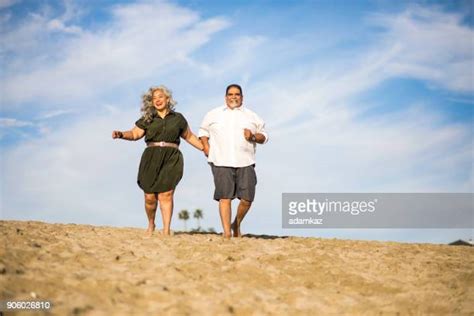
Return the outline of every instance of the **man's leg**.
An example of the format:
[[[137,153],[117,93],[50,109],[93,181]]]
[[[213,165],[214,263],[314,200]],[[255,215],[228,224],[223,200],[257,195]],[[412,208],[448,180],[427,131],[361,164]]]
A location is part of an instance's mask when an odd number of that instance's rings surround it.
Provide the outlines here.
[[[236,237],[241,237],[241,223],[248,212],[251,206],[255,196],[255,191],[257,180],[254,165],[236,169],[236,174],[237,190],[236,194],[240,201],[238,208],[237,213],[234,220],[232,224],[233,236]]]
[[[219,202],[219,209],[222,226],[224,231],[223,236],[225,238],[230,238],[232,234],[231,233],[231,199],[220,199]]]
[[[145,193],[145,208],[148,220],[148,227],[146,232],[146,236],[150,236],[152,235],[154,230],[155,230],[155,218],[157,206],[157,195],[154,193]]]
[[[163,224],[163,234],[166,235],[170,235],[170,228],[171,220],[173,212],[173,196],[174,190],[169,190],[171,191],[163,192],[158,194],[158,198],[160,205],[161,212]]]
[[[223,167],[214,166],[211,162],[210,164],[213,175],[215,188],[214,196],[214,200],[219,201],[219,210],[221,221],[222,226],[224,231],[222,236],[225,238],[229,238],[232,236],[231,229],[231,202],[235,195],[236,186],[235,181],[235,175],[236,171],[235,168]]]
[[[240,226],[241,223],[251,206],[252,202],[241,199],[239,204],[238,207],[237,213],[234,220],[232,224],[233,236],[236,237],[241,237]]]

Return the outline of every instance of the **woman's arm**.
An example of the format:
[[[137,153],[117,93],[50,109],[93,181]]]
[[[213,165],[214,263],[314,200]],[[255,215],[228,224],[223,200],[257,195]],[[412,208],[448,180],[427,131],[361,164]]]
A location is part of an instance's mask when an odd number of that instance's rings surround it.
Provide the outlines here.
[[[136,126],[131,129],[132,130],[126,131],[113,131],[112,134],[112,138],[114,139],[119,138],[132,141],[135,141],[142,138],[145,134],[145,130],[142,129]]]
[[[203,146],[201,142],[196,136],[197,135],[193,134],[189,127],[182,133],[181,137],[186,140],[189,144],[201,151],[203,150]]]

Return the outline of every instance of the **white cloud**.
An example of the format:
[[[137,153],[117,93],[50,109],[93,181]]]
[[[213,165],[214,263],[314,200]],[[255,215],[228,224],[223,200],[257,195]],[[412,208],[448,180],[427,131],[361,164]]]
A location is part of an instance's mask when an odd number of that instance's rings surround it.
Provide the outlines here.
[[[42,114],[37,117],[37,120],[43,120],[55,118],[61,116],[70,114],[77,113],[77,110],[71,109],[57,109],[59,110],[54,110],[46,112]]]
[[[386,71],[397,76],[406,76],[431,81],[443,88],[455,91],[470,92],[474,91],[473,73],[474,65],[473,46],[474,30],[461,22],[465,16],[457,13],[446,13],[436,9],[413,6],[401,14],[397,15],[374,15],[373,22],[385,28],[389,33],[385,37],[386,46],[397,45],[400,49],[399,54],[386,66]]]
[[[57,19],[52,19],[54,20],[49,21],[47,25],[49,29],[56,31],[61,31],[66,33],[79,34],[82,32],[81,28],[76,26],[67,26],[61,21]]]
[[[33,123],[26,121],[19,120],[12,118],[0,118],[0,127],[22,127],[35,125]]]
[[[19,0],[0,0],[0,9],[4,9],[14,5],[15,4],[19,2]]]
[[[0,118],[0,140],[4,140],[10,137],[18,138],[26,140],[32,138],[29,132],[25,131],[25,128],[31,128],[31,127],[35,128],[37,127],[35,123],[28,121],[20,120],[13,118],[7,118],[3,117],[5,118]]]
[[[38,48],[41,42],[45,37],[43,32],[45,23],[47,22],[45,18],[36,14],[31,14],[26,21],[18,23],[13,26],[7,25],[7,24],[11,19],[10,15],[6,15],[2,24],[0,43],[1,43],[1,55],[3,56],[9,53],[20,54],[22,58],[29,50]]]
[[[56,101],[87,96],[116,87],[120,84],[157,75],[162,67],[178,62],[208,41],[210,36],[228,25],[225,20],[218,18],[203,20],[193,12],[162,1],[149,1],[135,4],[115,6],[112,12],[113,20],[105,28],[92,32],[73,26],[65,26],[63,21],[39,16],[24,24],[19,30],[6,34],[5,45],[7,49],[16,50],[17,41],[21,42],[25,49],[30,49],[39,44],[29,35],[41,33],[46,23],[50,28],[76,34],[61,44],[60,60],[38,64],[29,67],[34,70],[30,73],[24,69],[9,73],[2,79],[4,103],[10,108],[19,103],[41,98],[47,101]]]

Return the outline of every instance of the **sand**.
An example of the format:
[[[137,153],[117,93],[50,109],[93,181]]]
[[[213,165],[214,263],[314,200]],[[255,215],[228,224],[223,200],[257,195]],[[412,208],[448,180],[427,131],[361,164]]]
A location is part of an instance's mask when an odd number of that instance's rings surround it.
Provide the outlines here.
[[[0,221],[1,240],[0,261],[1,300],[49,300],[54,305],[48,314],[65,315],[191,315],[195,314],[218,315],[277,315],[340,314],[474,314],[474,247],[386,242],[291,237],[249,236],[227,240],[216,234],[177,233],[170,238],[156,234],[150,238],[144,237],[144,229],[15,221]],[[18,314],[33,315],[30,311]]]

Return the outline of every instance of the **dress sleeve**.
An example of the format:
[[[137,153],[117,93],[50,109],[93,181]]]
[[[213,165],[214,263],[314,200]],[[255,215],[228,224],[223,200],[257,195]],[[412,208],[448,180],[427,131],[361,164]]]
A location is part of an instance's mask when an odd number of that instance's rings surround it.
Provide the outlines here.
[[[144,119],[142,116],[140,119],[135,122],[135,125],[140,128],[144,130],[146,130],[148,124],[146,124]]]
[[[181,118],[180,123],[180,136],[188,127],[188,123],[184,116],[181,113],[180,115]]]

